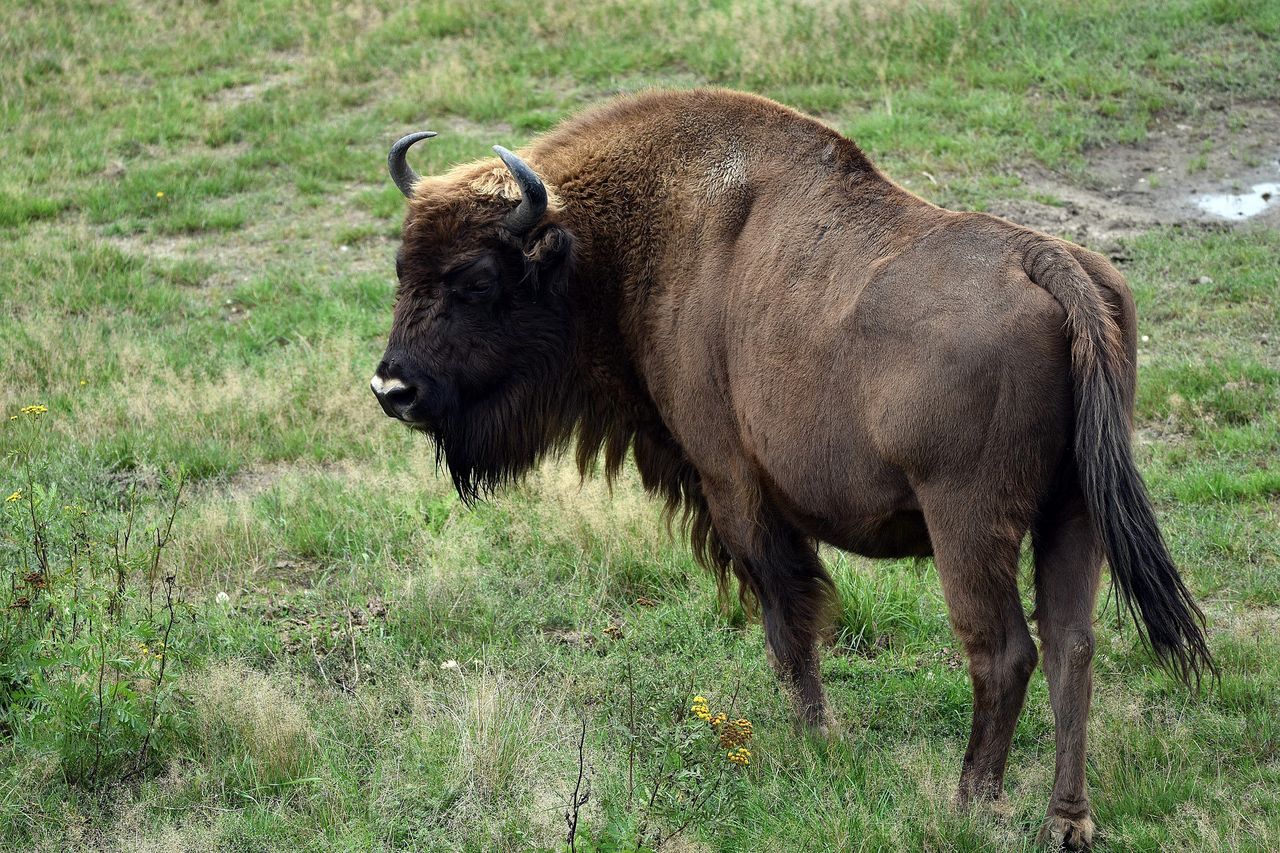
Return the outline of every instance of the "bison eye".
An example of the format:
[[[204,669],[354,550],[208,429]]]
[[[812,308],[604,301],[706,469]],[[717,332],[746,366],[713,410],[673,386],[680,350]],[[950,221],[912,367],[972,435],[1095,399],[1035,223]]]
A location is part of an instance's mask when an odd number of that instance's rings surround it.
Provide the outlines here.
[[[486,256],[445,273],[444,278],[450,290],[467,299],[481,300],[489,297],[496,291],[498,280],[498,266],[491,257]]]

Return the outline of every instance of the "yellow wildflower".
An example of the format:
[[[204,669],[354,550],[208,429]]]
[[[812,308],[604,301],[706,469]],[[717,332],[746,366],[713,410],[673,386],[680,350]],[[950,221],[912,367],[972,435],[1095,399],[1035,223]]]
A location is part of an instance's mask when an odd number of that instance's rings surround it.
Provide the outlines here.
[[[752,739],[753,732],[750,722],[744,718],[725,723],[721,728],[719,742],[722,747],[728,749],[742,746]]]
[[[16,502],[22,498],[22,490],[19,489],[10,495],[6,499],[6,503]]]
[[[156,196],[158,198],[163,198],[166,194],[162,191],[157,191]]]
[[[41,404],[37,404],[24,407],[19,411],[23,414],[31,415],[37,417],[48,412],[48,407]]]

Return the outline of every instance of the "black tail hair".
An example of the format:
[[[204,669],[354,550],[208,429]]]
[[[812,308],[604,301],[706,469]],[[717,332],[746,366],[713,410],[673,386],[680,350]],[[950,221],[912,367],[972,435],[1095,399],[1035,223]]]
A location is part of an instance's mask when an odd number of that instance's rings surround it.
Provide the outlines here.
[[[1129,415],[1133,404],[1133,365],[1125,354],[1118,325],[1095,282],[1063,244],[1038,236],[1028,247],[1023,263],[1030,278],[1049,292],[1066,310],[1076,414],[1074,454],[1085,501],[1105,548],[1118,608],[1126,609],[1158,660],[1186,685],[1198,690],[1204,674],[1218,675],[1206,641],[1205,618],[1176,569],[1158,527],[1151,501],[1132,456]]]
[[[1075,453],[1081,487],[1090,512],[1101,535],[1113,579],[1118,609],[1123,604],[1159,660],[1187,685],[1198,690],[1203,674],[1217,674],[1205,637],[1205,617],[1177,571],[1160,532],[1148,493],[1132,458],[1128,424],[1113,377],[1100,365],[1098,369],[1076,379],[1076,428]]]

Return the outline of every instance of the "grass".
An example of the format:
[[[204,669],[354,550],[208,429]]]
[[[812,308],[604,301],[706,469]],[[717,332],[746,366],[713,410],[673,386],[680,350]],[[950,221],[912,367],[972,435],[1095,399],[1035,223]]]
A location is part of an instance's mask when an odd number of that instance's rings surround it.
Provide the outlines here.
[[[1052,783],[1053,734],[1044,681],[1037,673],[1013,746],[1007,817],[956,814],[948,804],[967,736],[970,692],[930,563],[875,563],[828,553],[841,590],[836,627],[822,667],[844,735],[829,742],[797,738],[763,656],[760,626],[718,605],[713,586],[628,475],[611,493],[554,463],[482,508],[460,507],[420,441],[385,422],[366,389],[389,326],[393,246],[403,202],[382,171],[387,144],[405,130],[428,126],[442,135],[414,153],[422,172],[521,142],[584,104],[652,84],[747,87],[817,114],[858,140],[892,175],[937,177],[910,185],[939,203],[972,206],[1024,190],[1006,167],[1034,161],[1079,176],[1088,147],[1142,140],[1155,119],[1274,99],[1280,12],[1265,0],[1180,0],[1170,3],[865,2],[700,2],[333,4],[284,0],[269,3],[0,5],[0,121],[8,156],[0,159],[1,412],[48,405],[34,448],[46,481],[75,503],[107,513],[127,491],[158,503],[178,467],[189,480],[167,555],[186,609],[174,632],[190,660],[180,676],[185,726],[154,768],[127,781],[91,786],[68,782],[55,755],[0,734],[0,843],[13,849],[562,849],[564,807],[577,775],[581,720],[592,787],[580,826],[601,847],[634,836],[647,815],[631,787],[657,777],[695,692],[752,719],[756,730],[751,767],[717,778],[718,818],[696,819],[663,850],[1029,849]],[[1280,524],[1280,373],[1275,230],[1157,229],[1127,242],[1125,271],[1138,296],[1142,335],[1138,449],[1174,554],[1211,617],[1211,643],[1225,671],[1220,688],[1193,700],[1155,669],[1111,610],[1102,611],[1089,775],[1103,849],[1265,849],[1280,846]],[[22,552],[20,520],[3,504],[5,561]],[[21,471],[5,461],[2,493],[20,487]],[[672,810],[647,819],[669,831],[680,824]]]

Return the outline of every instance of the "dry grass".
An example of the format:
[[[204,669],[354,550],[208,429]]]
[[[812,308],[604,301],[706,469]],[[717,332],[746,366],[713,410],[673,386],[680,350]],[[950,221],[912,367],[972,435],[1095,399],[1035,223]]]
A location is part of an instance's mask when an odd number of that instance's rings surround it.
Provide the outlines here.
[[[306,709],[282,684],[282,679],[273,678],[235,662],[220,662],[192,680],[188,687],[196,710],[193,720],[204,762],[219,757],[215,763],[227,769],[229,783],[239,786],[268,788],[302,781],[314,770],[318,754],[317,737]]]
[[[387,750],[375,773],[379,780],[374,811],[385,815],[400,814],[415,799],[422,809],[422,821],[401,844],[433,848],[448,838],[488,838],[488,849],[527,849],[531,846],[554,845],[562,832],[563,784],[573,770],[577,729],[570,713],[543,683],[512,680],[471,661],[462,661],[456,669],[438,670],[434,663],[426,664],[435,671],[426,686],[416,683],[404,685],[412,712],[412,727],[394,736],[394,748]],[[421,761],[431,761],[428,786],[424,788]],[[506,841],[515,826],[521,843]]]

